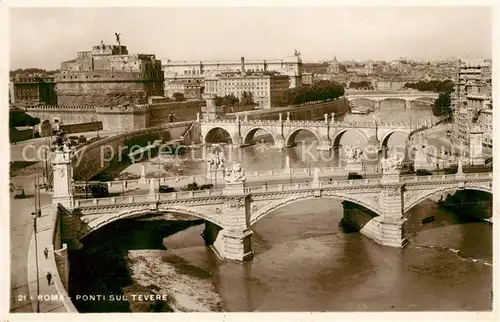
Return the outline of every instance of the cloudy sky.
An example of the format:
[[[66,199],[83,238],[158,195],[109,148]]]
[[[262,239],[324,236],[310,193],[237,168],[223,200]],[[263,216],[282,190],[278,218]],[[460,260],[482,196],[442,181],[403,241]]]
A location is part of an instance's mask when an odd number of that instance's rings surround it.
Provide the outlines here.
[[[304,61],[310,62],[332,58],[335,54],[339,60],[359,59],[389,60],[401,57],[422,60],[432,60],[455,57],[464,58],[491,58],[491,35],[492,13],[488,7],[356,7],[346,8],[338,7],[282,8],[276,7],[244,8],[163,8],[10,8],[11,69],[33,67],[52,69],[59,68],[60,62],[75,58],[77,51],[89,50],[102,40],[107,44],[115,43],[114,31],[121,33],[122,44],[127,45],[130,53],[153,53],[162,60],[213,60],[236,59],[243,55],[248,59],[266,59],[281,58],[292,55],[294,47],[301,52]]]

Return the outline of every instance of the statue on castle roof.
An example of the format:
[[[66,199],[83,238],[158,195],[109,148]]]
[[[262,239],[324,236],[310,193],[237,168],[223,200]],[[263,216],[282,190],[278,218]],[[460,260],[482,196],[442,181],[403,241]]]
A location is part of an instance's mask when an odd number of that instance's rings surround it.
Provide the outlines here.
[[[118,33],[115,32],[116,41],[119,43],[120,43],[120,35],[122,34]]]
[[[296,49],[294,49],[294,56],[299,57],[300,57],[301,53]]]

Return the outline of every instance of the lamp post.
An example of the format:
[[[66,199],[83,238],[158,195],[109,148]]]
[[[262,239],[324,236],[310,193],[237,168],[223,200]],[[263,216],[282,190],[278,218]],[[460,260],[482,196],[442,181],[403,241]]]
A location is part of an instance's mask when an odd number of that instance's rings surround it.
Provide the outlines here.
[[[34,212],[31,213],[33,220],[33,230],[35,245],[35,254],[36,276],[37,297],[36,299],[37,309],[37,313],[41,312],[40,311],[40,306],[38,298],[40,293],[39,290],[39,270],[38,253],[37,230],[37,217],[40,217],[41,213],[40,205],[40,201],[38,179],[38,166],[37,171],[35,175],[34,188]]]
[[[35,208],[35,212],[32,212],[31,214],[33,218],[33,227],[34,233],[33,231],[35,243],[35,249],[36,279],[37,297],[36,301],[37,311],[35,312],[39,313],[40,311],[40,307],[38,298],[40,293],[39,290],[39,272],[38,257],[38,253],[37,232],[37,212]]]
[[[224,154],[222,151],[212,151],[214,152],[209,154],[207,162],[213,175],[214,171],[215,173],[214,187],[217,187],[217,179],[218,169],[222,168],[225,161]]]

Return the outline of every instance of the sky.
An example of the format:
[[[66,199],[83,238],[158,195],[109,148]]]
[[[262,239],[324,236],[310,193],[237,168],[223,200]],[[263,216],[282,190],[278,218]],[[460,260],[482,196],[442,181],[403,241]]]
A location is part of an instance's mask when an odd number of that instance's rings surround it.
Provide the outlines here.
[[[460,58],[491,58],[492,9],[485,7],[319,7],[202,8],[196,7],[186,8],[130,8],[10,8],[10,69],[33,67],[47,69],[60,68],[60,62],[76,58],[76,52],[89,50],[103,40],[105,44],[116,44],[114,32],[120,33],[122,45],[126,45],[130,53],[153,53],[160,60],[238,60],[242,55],[247,59],[279,59],[292,56],[294,49],[300,50],[303,62],[312,62],[332,59],[334,55],[339,60],[390,60],[402,57],[418,60],[438,60],[455,57]]]

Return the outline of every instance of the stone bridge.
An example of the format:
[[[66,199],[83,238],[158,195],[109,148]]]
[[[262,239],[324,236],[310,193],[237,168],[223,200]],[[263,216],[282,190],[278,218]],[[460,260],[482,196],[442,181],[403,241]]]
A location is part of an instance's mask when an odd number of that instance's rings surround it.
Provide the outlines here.
[[[349,94],[344,97],[350,102],[361,99],[370,100],[374,103],[374,108],[380,108],[380,103],[385,100],[403,100],[405,103],[405,108],[411,108],[412,101],[420,100],[427,101],[433,103],[435,99],[437,99],[439,95],[436,93],[421,92],[417,93],[389,93],[385,94],[367,93],[363,93]]]
[[[120,197],[75,200],[72,194],[72,183],[70,177],[72,171],[70,152],[56,152],[53,163],[54,179],[53,204],[62,206],[67,210],[62,218],[65,234],[74,240],[75,245],[84,237],[109,223],[121,219],[138,217],[149,214],[181,213],[204,219],[206,223],[204,234],[205,241],[223,259],[242,261],[252,256],[251,239],[251,226],[280,207],[305,199],[333,198],[351,202],[369,210],[373,214],[365,223],[361,232],[381,245],[396,247],[403,247],[407,244],[404,226],[405,221],[404,214],[411,208],[432,195],[449,191],[468,189],[492,192],[492,173],[481,173],[463,174],[460,167],[457,174],[407,177],[403,177],[396,173],[385,173],[379,178],[352,180],[320,180],[316,169],[311,181],[304,183],[273,183],[273,177],[267,178],[267,183],[261,186],[247,186],[244,180],[232,180],[221,189],[179,192],[160,194],[155,191],[155,181],[150,181],[150,194]]]
[[[254,136],[258,130],[263,130],[270,134],[273,138],[275,147],[280,148],[294,146],[297,134],[301,131],[307,131],[315,135],[318,142],[317,150],[329,150],[333,147],[335,148],[339,146],[342,136],[348,131],[354,131],[359,133],[365,138],[367,142],[380,144],[381,148],[385,147],[391,135],[398,131],[409,135],[411,131],[426,125],[427,126],[431,125],[431,120],[418,120],[418,122],[366,122],[341,122],[335,121],[333,113],[330,118],[326,113],[324,121],[294,121],[290,119],[288,114],[287,119],[283,120],[281,114],[279,120],[249,120],[246,118],[242,120],[238,118],[230,120],[225,119],[207,120],[202,120],[198,119],[200,126],[202,143],[206,143],[207,136],[213,131],[217,129],[223,129],[228,133],[231,139],[233,146],[240,147],[254,143]]]

